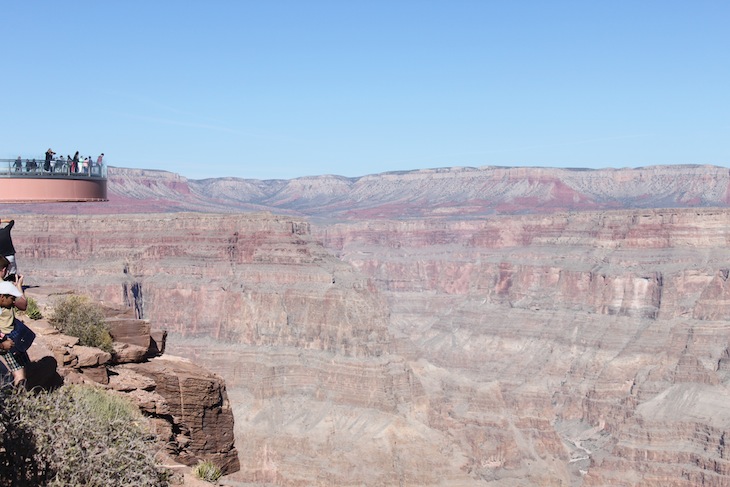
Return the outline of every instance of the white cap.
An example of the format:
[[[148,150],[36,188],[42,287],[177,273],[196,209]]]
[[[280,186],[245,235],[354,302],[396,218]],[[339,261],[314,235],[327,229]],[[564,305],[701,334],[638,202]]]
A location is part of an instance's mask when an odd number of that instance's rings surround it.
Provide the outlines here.
[[[22,297],[23,293],[12,283],[8,281],[0,281],[0,295],[11,295],[17,297]]]

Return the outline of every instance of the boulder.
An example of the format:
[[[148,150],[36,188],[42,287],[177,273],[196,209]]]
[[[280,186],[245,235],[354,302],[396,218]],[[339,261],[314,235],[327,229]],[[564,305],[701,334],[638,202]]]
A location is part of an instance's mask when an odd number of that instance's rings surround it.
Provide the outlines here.
[[[84,378],[98,383],[104,385],[108,384],[109,380],[108,372],[106,366],[99,366],[97,367],[87,367],[78,369],[81,374]]]
[[[94,347],[90,347],[77,345],[78,346],[73,347],[73,351],[78,360],[77,367],[81,368],[88,367],[93,367],[106,364],[111,361],[112,355],[109,353]]]
[[[114,341],[131,344],[146,348],[150,347],[150,333],[151,329],[149,320],[117,318],[107,318],[106,322],[109,327],[110,333]]]
[[[146,359],[148,352],[148,348],[127,343],[117,342],[113,342],[113,361],[118,364],[125,363],[132,363],[141,362]]]

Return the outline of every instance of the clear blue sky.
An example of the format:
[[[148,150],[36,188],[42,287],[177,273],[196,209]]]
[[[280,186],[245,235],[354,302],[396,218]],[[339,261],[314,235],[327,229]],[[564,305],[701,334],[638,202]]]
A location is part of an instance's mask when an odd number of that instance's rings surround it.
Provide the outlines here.
[[[97,155],[104,152],[110,165],[172,171],[192,179],[229,176],[259,179],[275,179],[324,174],[355,176],[398,170],[452,166],[516,165],[601,168],[684,163],[730,165],[730,1],[529,1],[405,0],[75,1],[3,1],[0,158],[41,156],[49,146],[60,154]]]

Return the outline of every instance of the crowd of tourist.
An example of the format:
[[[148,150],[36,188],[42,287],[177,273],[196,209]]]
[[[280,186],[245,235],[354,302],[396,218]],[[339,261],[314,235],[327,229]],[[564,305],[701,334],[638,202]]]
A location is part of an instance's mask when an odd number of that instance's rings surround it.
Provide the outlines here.
[[[30,159],[19,156],[15,160],[13,164],[13,172],[36,172],[93,175],[101,175],[103,163],[104,153],[102,153],[95,159],[91,156],[85,157],[80,155],[79,151],[76,151],[73,157],[71,155],[63,156],[58,156],[50,147],[46,152],[44,160]]]

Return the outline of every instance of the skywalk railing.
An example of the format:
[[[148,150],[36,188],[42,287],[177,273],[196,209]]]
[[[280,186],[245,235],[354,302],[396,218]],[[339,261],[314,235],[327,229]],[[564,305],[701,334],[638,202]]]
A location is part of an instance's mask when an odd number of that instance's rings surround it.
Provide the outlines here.
[[[77,164],[77,171],[71,171],[71,165],[70,161],[52,160],[47,171],[44,169],[45,159],[0,159],[0,176],[5,177],[32,177],[55,178],[53,177],[103,178],[107,178],[107,168],[105,164],[98,165],[95,161],[87,165]]]

